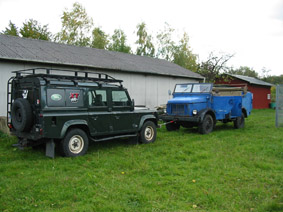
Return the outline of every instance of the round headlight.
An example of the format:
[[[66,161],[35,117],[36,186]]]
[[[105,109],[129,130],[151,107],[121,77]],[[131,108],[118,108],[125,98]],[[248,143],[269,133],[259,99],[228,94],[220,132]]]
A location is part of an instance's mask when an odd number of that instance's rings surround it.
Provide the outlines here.
[[[193,110],[193,113],[192,111],[193,115],[197,115],[198,111],[197,110]]]

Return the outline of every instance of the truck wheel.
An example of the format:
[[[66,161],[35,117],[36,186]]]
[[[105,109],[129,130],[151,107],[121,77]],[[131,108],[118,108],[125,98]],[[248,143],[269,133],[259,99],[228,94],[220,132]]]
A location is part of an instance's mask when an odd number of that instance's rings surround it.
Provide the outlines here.
[[[241,116],[242,117],[237,117],[235,121],[234,119],[234,128],[237,129],[243,128],[245,125],[245,117],[243,112]]]
[[[140,133],[140,142],[143,143],[153,143],[155,141],[156,137],[156,125],[151,121],[146,121],[143,125],[143,126]]]
[[[61,142],[60,144],[61,150],[62,155],[68,157],[73,157],[80,156],[85,154],[88,148],[89,141],[87,135],[83,130],[76,128],[69,131],[68,131],[65,137]]]
[[[208,114],[206,114],[203,120],[199,125],[198,127],[199,133],[203,134],[207,134],[213,131],[214,125],[215,127],[214,122],[212,116]]]
[[[11,111],[11,118],[13,127],[18,131],[23,132],[27,131],[31,128],[33,120],[31,106],[27,99],[25,99],[17,98],[13,103]]]
[[[169,123],[165,125],[167,126],[166,127],[167,131],[174,131],[179,129],[180,128],[180,124],[176,123]]]

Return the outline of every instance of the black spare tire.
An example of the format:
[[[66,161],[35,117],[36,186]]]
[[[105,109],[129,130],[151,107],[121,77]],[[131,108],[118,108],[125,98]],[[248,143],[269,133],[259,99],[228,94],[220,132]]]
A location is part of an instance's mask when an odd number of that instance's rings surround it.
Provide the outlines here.
[[[18,98],[13,102],[11,114],[11,119],[13,127],[18,131],[23,132],[28,131],[31,127],[33,122],[32,111],[31,106],[27,99],[24,99]]]

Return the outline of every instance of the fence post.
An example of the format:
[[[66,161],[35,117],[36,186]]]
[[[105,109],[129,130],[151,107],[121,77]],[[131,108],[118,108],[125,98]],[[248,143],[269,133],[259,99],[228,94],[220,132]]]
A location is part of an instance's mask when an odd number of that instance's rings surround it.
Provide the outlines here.
[[[283,127],[283,84],[281,84],[276,86],[276,127]]]

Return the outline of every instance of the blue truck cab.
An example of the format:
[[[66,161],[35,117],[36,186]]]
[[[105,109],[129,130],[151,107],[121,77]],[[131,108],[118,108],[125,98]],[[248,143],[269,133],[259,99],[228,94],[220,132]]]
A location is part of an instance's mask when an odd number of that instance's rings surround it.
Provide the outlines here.
[[[252,94],[246,91],[246,87],[225,87],[208,83],[188,83],[186,84],[176,84],[173,94],[173,98],[169,100],[167,104],[166,113],[160,116],[161,119],[166,122],[166,127],[168,131],[177,130],[181,126],[186,128],[197,127],[201,134],[207,134],[213,131],[214,128],[217,121],[225,123],[234,121],[234,129],[243,128],[245,124],[245,119],[251,114],[252,106]]]

